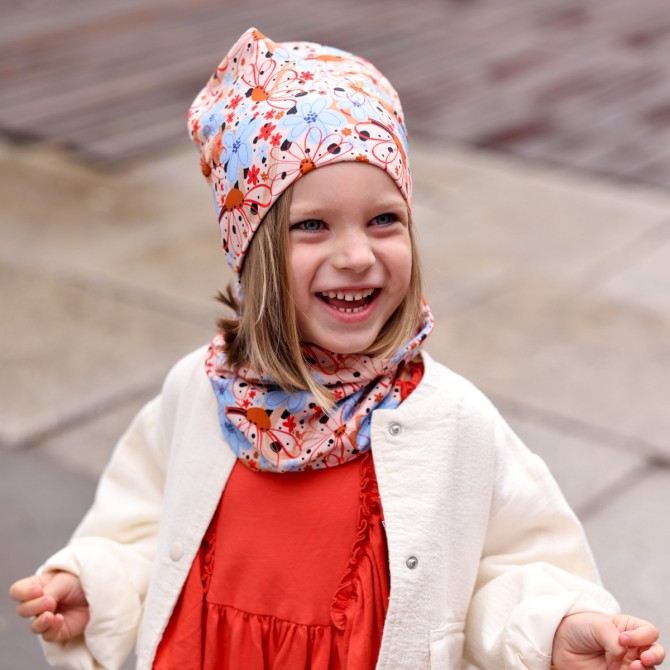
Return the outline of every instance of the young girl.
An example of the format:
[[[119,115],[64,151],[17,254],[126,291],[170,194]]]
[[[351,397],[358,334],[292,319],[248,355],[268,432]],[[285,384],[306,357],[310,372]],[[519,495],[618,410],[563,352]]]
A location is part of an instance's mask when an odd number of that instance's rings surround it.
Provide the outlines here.
[[[101,480],[95,502],[68,545],[32,576],[15,583],[10,591],[52,663],[75,669],[118,669],[136,643],[140,670],[238,669],[313,670],[516,668],[579,670],[654,668],[665,658],[654,627],[645,621],[616,614],[616,603],[601,586],[582,529],[542,462],[526,450],[488,401],[475,388],[421,351],[434,323],[423,297],[413,229],[405,127],[396,91],[371,64],[348,53],[311,43],[276,43],[252,28],[232,48],[189,110],[190,129],[215,198],[225,253],[240,282],[222,298],[236,313],[223,321],[211,345],[187,356],[170,372],[160,396],[146,405],[123,438]]]

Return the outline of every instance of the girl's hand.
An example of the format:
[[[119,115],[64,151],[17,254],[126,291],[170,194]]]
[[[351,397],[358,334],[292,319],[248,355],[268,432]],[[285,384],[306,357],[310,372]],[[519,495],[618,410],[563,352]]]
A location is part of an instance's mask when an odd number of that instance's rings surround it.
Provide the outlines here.
[[[649,622],[626,615],[608,615],[587,612],[566,616],[561,622],[554,637],[552,659],[552,664],[559,670],[637,670],[652,669],[663,662],[665,655],[663,647],[657,643],[659,635],[657,629]]]
[[[16,609],[18,615],[25,618],[33,618],[30,627],[32,632],[43,637],[46,642],[64,642],[82,634],[89,619],[89,607],[79,578],[70,572],[58,571],[34,575],[15,582],[10,588],[9,596],[20,602]]]

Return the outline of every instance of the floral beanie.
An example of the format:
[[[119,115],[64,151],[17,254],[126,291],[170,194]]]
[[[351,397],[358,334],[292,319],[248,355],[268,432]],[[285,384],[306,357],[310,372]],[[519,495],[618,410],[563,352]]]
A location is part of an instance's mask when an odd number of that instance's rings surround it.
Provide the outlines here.
[[[249,28],[236,42],[196,98],[188,113],[189,133],[200,150],[202,170],[213,192],[227,262],[238,274],[254,234],[268,210],[289,185],[315,168],[342,161],[362,161],[378,166],[394,180],[407,202],[411,205],[411,182],[407,159],[406,131],[398,95],[386,78],[367,60],[338,49],[308,42],[275,43],[253,27]]]

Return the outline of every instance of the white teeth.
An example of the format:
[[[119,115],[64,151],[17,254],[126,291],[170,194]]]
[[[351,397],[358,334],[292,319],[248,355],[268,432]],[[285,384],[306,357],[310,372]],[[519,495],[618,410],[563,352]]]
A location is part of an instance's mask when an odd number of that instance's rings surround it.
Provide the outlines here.
[[[348,301],[360,300],[368,297],[373,294],[375,289],[371,288],[360,291],[354,292],[332,291],[321,292],[321,296],[332,299],[338,299]]]

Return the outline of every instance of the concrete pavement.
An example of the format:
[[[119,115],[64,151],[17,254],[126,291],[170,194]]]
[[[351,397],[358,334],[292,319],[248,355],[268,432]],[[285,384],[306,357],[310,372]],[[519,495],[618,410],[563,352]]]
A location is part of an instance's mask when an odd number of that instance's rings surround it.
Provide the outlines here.
[[[438,142],[411,146],[416,190],[416,216],[427,279],[427,294],[438,322],[428,350],[488,392],[530,447],[546,459],[587,528],[606,583],[628,611],[656,621],[670,645],[670,612],[663,592],[670,580],[670,455],[668,397],[670,377],[670,193]],[[211,296],[228,280],[209,195],[192,149],[183,142],[167,153],[140,161],[117,173],[97,172],[52,149],[0,146],[0,176],[4,192],[1,212],[0,285],[4,316],[0,337],[3,374],[0,378],[0,538],[0,581],[4,589],[64,543],[91,500],[96,479],[118,437],[139,405],[158,390],[163,376],[177,357],[211,338],[216,308]],[[37,646],[5,597],[0,600],[0,670],[39,670],[45,667]]]

